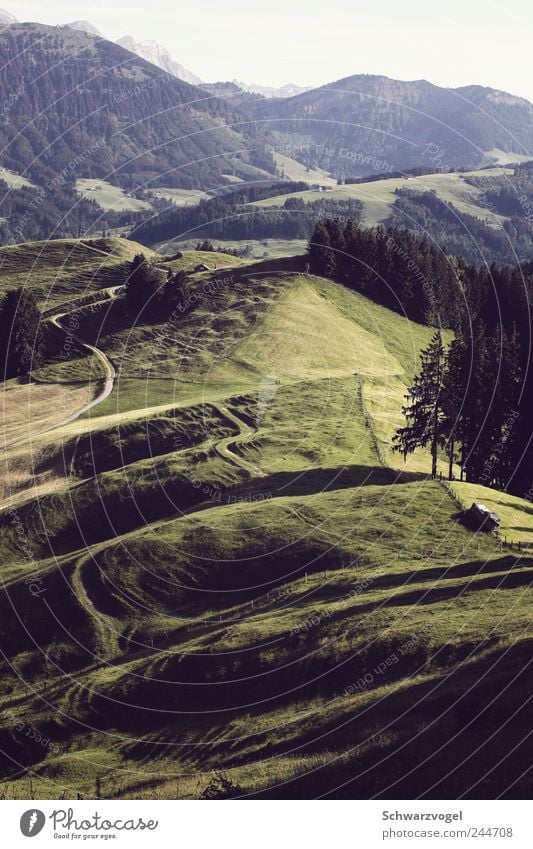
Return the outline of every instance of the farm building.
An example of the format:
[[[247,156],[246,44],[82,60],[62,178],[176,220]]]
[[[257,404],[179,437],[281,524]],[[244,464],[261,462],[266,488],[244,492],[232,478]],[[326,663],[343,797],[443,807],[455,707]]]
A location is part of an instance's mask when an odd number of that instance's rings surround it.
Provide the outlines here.
[[[495,532],[499,531],[501,521],[499,515],[489,510],[485,505],[474,502],[468,510],[464,510],[461,516],[462,523],[471,530],[487,532]]]

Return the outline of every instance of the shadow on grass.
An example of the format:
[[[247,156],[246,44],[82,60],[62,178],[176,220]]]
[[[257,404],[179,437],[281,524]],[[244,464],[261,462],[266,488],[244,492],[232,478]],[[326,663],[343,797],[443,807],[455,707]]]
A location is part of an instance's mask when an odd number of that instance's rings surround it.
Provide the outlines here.
[[[500,647],[473,661],[458,665],[446,674],[387,693],[376,693],[375,702],[363,711],[347,707],[343,723],[338,717],[321,731],[320,746],[332,753],[326,764],[275,787],[275,763],[272,786],[255,798],[303,799],[321,797],[347,799],[389,798],[394,799],[529,798],[532,787],[530,748],[526,743],[531,733],[531,691],[530,672],[533,644],[530,638],[509,647]],[[316,744],[308,734],[308,751],[316,750]]]
[[[398,475],[394,470],[384,467],[353,464],[349,466],[304,469],[300,471],[280,472],[269,474],[263,478],[256,478],[237,488],[234,492],[244,495],[248,493],[267,494],[273,498],[292,496],[310,495],[342,489],[370,486],[385,486],[398,483],[406,483],[425,480],[426,475],[415,473],[403,473],[400,481]]]

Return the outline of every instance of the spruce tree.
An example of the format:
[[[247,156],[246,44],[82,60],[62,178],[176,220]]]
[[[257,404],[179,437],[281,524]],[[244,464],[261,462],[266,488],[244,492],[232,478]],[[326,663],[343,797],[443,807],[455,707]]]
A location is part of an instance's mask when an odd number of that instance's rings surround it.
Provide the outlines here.
[[[487,459],[497,439],[497,428],[491,417],[491,409],[495,396],[495,380],[497,372],[494,371],[494,360],[491,349],[491,339],[487,335],[485,324],[479,320],[472,328],[472,347],[467,390],[465,396],[464,411],[462,419],[462,453],[461,464],[468,482],[477,482],[484,473]]]
[[[421,368],[406,396],[407,402],[402,409],[408,425],[397,430],[393,438],[394,450],[401,452],[405,458],[419,447],[430,446],[432,462],[431,476],[435,478],[437,474],[437,458],[438,448],[442,438],[442,430],[444,418],[443,407],[443,384],[445,365],[445,351],[440,331],[436,331],[428,347],[421,352]]]
[[[453,465],[457,459],[455,447],[463,442],[463,431],[465,416],[465,409],[469,375],[470,359],[470,352],[461,333],[458,333],[450,345],[447,353],[443,383],[442,398],[443,420],[441,442],[447,453],[449,461],[448,477],[451,481],[453,474]]]
[[[158,295],[162,282],[161,275],[152,263],[148,262],[143,254],[137,254],[132,261],[126,285],[126,308],[129,313],[136,316],[145,310],[152,312],[158,305],[159,299]]]
[[[180,271],[175,274],[170,273],[164,286],[163,295],[163,300],[165,308],[169,313],[173,313],[177,311],[184,300],[184,290],[187,280],[187,275],[185,271]]]
[[[309,260],[313,273],[325,277],[329,277],[333,276],[336,266],[336,260],[334,251],[331,248],[330,236],[327,228],[323,221],[319,221],[315,228],[308,247],[308,252]]]
[[[360,252],[360,230],[358,222],[351,218],[347,222],[343,232],[344,243],[344,253],[337,260],[337,265],[340,261],[339,275],[346,285],[353,288],[356,282],[361,276],[359,256]]]

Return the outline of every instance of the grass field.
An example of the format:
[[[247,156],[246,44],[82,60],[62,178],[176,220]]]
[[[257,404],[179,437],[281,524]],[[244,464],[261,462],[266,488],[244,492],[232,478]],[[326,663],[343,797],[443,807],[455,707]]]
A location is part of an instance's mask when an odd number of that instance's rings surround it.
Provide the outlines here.
[[[278,170],[283,173],[284,179],[298,182],[301,181],[311,184],[316,183],[323,185],[336,186],[337,182],[334,178],[321,168],[307,170],[303,164],[285,154],[278,152],[274,152],[274,157]]]
[[[65,477],[59,463],[40,474],[34,470],[39,456],[44,447],[36,433],[58,421],[58,416],[67,417],[92,399],[95,388],[88,383],[74,384],[22,382],[15,379],[4,382],[2,388],[1,403],[2,432],[5,443],[16,443],[4,451],[2,458],[0,493],[0,504],[2,508],[9,502],[26,498],[30,495],[36,497],[66,484]]]
[[[163,264],[176,272],[181,271],[193,272],[198,265],[205,265],[211,270],[221,269],[239,266],[244,264],[242,260],[234,255],[216,251],[201,251],[193,248],[185,250],[172,248],[167,243],[164,253],[167,256],[171,255],[173,251],[183,253],[182,257],[175,260],[167,261]]]
[[[150,194],[157,198],[163,198],[179,206],[188,206],[195,205],[201,200],[206,199],[210,196],[203,191],[192,189],[181,189],[169,187],[157,187],[156,189],[150,190]]]
[[[527,498],[521,498],[480,485],[457,481],[453,481],[450,486],[457,499],[465,508],[470,506],[474,502],[480,502],[499,515],[501,519],[501,535],[503,539],[512,542],[530,545],[533,543],[532,533],[533,507]]]
[[[495,148],[485,152],[486,157],[498,165],[506,165],[529,161],[530,160],[530,156],[526,154],[511,153]]]
[[[76,181],[76,190],[82,197],[95,202],[104,210],[112,210],[118,212],[150,210],[151,206],[149,203],[127,195],[122,188],[115,186],[104,180],[92,179],[83,178]]]
[[[0,180],[5,181],[10,189],[31,188],[38,188],[30,180],[6,168],[0,168]]]
[[[304,254],[308,244],[306,240],[265,239],[260,241],[252,240],[225,240],[217,239],[214,245],[223,249],[234,249],[245,252],[245,260],[258,259],[279,258],[292,256],[296,253]],[[183,240],[177,239],[169,242],[162,243],[157,246],[157,250],[166,254],[176,251],[193,250],[198,243],[198,239],[194,240]]]
[[[222,174],[221,176],[225,178],[229,183],[237,184],[243,182],[242,178],[232,174]]]
[[[467,183],[465,177],[478,177],[499,176],[507,173],[505,167],[495,167],[476,172],[426,175],[414,178],[406,178],[390,179],[350,185],[336,186],[326,194],[327,199],[336,200],[360,200],[364,205],[362,221],[369,227],[385,222],[390,215],[392,206],[396,199],[395,190],[402,188],[419,191],[433,191],[445,202],[452,203],[459,211],[479,217],[492,226],[500,228],[505,218],[486,208],[481,202],[483,198],[482,190]],[[258,202],[256,206],[282,206],[288,197],[299,197],[308,202],[324,199],[325,195],[317,190],[312,189],[305,192],[301,192],[269,198]]]
[[[405,392],[432,332],[330,281],[302,273],[299,258],[258,262],[228,261],[229,268],[189,274],[177,316],[131,322],[118,298],[104,315],[81,311],[79,335],[105,351],[119,373],[110,397],[83,417],[7,450],[15,495],[0,517],[1,595],[0,745],[6,755],[0,772],[0,794],[7,798],[205,798],[310,798],[390,798],[527,797],[531,787],[526,739],[529,730],[527,665],[531,656],[532,558],[489,535],[471,533],[457,521],[458,504],[479,500],[501,512],[504,536],[533,544],[533,510],[529,502],[480,487],[428,480],[429,457],[421,451],[406,464],[389,449]],[[6,384],[4,417],[10,434],[24,433],[28,420],[20,418],[17,392],[33,392],[37,421],[52,421],[61,392],[71,405],[90,384],[61,384],[69,370],[50,365],[37,378],[55,383]],[[161,267],[194,268],[204,255],[186,254],[181,260],[161,260]],[[87,359],[77,377],[89,374]]]

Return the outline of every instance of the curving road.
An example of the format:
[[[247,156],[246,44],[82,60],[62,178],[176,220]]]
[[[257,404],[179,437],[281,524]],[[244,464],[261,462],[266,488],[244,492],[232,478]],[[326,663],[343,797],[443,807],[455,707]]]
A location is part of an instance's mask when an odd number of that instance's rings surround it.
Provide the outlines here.
[[[61,324],[61,320],[67,316],[77,312],[81,309],[109,303],[117,297],[124,288],[122,285],[109,288],[109,297],[78,308],[51,316],[48,320],[61,331],[72,338],[78,345],[94,354],[103,364],[106,374],[103,386],[93,400],[84,405],[73,413],[54,423],[22,437],[18,437],[4,444],[4,449],[38,435],[54,430],[75,420],[86,412],[104,401],[112,392],[116,375],[115,368],[105,353],[100,349],[84,341]]]

